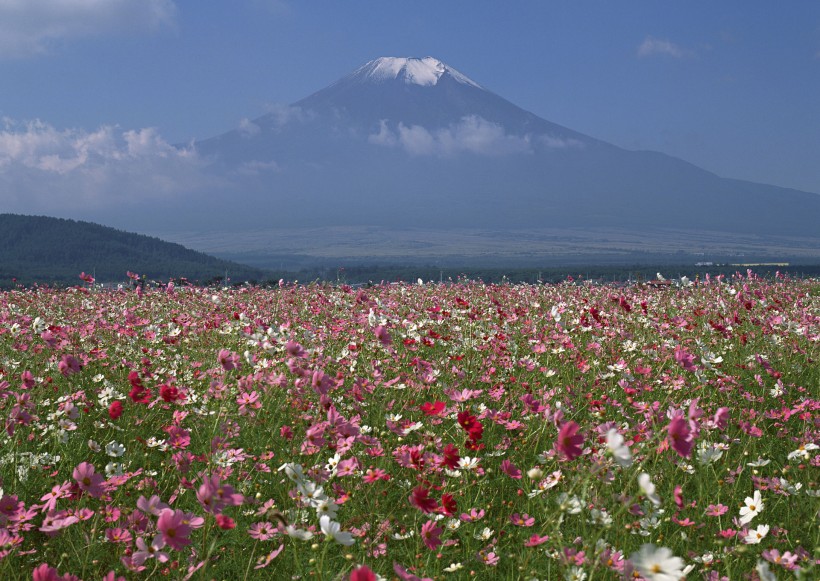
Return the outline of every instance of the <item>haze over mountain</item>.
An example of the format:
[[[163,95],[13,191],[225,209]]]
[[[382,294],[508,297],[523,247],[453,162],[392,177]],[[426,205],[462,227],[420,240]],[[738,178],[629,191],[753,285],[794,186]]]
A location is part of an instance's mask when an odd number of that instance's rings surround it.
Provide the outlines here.
[[[719,252],[732,254],[752,250],[756,256],[820,258],[820,194],[724,178],[663,153],[627,150],[550,122],[520,108],[438,59],[384,57],[369,62],[325,88],[289,106],[283,106],[221,135],[171,148],[149,131],[126,133],[127,153],[108,154],[112,160],[148,149],[163,163],[184,163],[186,178],[169,184],[161,173],[119,176],[121,182],[144,179],[145,194],[91,216],[94,220],[161,236],[210,253],[270,266],[292,254],[323,258],[436,259],[446,255],[534,260],[552,255],[559,246],[564,256],[587,252],[591,247],[625,256],[636,253]],[[40,164],[70,163],[63,159],[42,158]],[[105,190],[116,196],[118,183],[108,183]]]
[[[236,195],[235,226],[254,229],[264,227],[291,229],[341,227],[520,230],[570,228],[676,229],[767,236],[817,236],[820,195],[720,177],[681,160],[657,152],[628,151],[537,117],[482,87],[478,82],[435,58],[384,58],[373,60],[333,84],[293,104],[252,120],[244,120],[238,129],[194,144],[198,153],[213,161],[227,179],[242,181]]]

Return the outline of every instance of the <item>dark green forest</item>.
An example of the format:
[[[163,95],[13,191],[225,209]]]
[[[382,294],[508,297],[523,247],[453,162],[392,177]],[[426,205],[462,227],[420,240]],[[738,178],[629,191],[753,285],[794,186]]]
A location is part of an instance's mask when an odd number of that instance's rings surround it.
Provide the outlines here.
[[[226,271],[233,282],[250,280],[259,281],[267,277],[263,271],[217,258],[153,237],[125,232],[93,223],[40,216],[0,214],[0,287],[8,287],[17,284],[83,284],[78,277],[81,272],[93,274],[99,283],[128,281],[126,274],[129,270],[148,279],[161,280],[186,278],[193,283],[204,283],[224,278]]]

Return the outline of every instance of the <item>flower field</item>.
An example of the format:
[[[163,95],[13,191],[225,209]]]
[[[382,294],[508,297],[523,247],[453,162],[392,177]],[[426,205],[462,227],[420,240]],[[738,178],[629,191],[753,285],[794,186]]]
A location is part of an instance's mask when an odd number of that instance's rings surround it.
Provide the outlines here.
[[[818,579],[820,567],[820,282],[795,280],[763,280],[747,273],[668,288],[576,285],[395,284],[365,288],[289,285],[216,290],[190,287],[105,291],[90,285],[68,289],[17,289],[0,295],[0,579],[468,579],[709,579]]]

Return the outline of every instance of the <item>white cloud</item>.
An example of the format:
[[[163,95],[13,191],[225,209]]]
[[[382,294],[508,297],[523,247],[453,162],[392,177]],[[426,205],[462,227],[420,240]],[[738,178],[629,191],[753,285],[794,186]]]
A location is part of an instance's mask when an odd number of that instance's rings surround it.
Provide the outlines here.
[[[124,131],[112,126],[104,126],[92,132],[74,129],[61,130],[41,121],[22,123],[4,119],[0,127],[0,206],[6,211],[29,213],[45,212],[53,215],[54,211],[115,208],[132,201],[149,202],[153,200],[168,199],[215,181],[212,176],[206,174],[207,166],[192,147],[178,148],[168,144],[154,128]]]
[[[252,121],[246,118],[240,120],[238,129],[240,134],[244,137],[252,137],[260,133],[261,129],[259,126]]]
[[[667,40],[654,38],[648,35],[641,45],[637,48],[637,55],[640,57],[646,57],[656,55],[664,55],[676,58],[683,58],[691,55],[691,52]]]
[[[313,112],[304,110],[300,107],[285,104],[275,103],[270,103],[265,106],[268,113],[268,117],[272,122],[274,128],[278,129],[292,121],[301,122],[311,119],[314,115]]]
[[[53,43],[77,38],[113,34],[129,34],[149,32],[174,23],[176,7],[172,0],[0,0],[0,58],[23,57],[47,53]]]
[[[238,175],[255,176],[264,173],[272,172],[277,173],[281,172],[282,170],[281,166],[274,160],[266,161],[254,160],[242,163],[236,171]]]
[[[370,143],[390,147],[400,147],[414,155],[434,155],[445,156],[465,152],[486,155],[502,155],[532,152],[529,136],[518,136],[507,134],[502,126],[477,116],[467,116],[457,123],[441,129],[430,131],[418,125],[408,126],[400,123],[395,131],[391,130],[386,121],[381,121],[379,132],[368,137]]]

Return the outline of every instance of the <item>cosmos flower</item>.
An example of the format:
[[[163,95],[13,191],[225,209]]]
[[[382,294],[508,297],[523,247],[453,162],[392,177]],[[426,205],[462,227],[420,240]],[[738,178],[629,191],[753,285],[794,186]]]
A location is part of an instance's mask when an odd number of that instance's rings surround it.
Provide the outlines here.
[[[673,555],[670,549],[663,547],[658,548],[650,544],[644,544],[639,552],[633,554],[630,559],[633,565],[647,581],[678,581],[684,577],[684,563],[682,559]]]
[[[752,497],[746,497],[744,506],[740,508],[740,518],[739,522],[744,525],[748,523],[763,510],[765,506],[763,502],[761,494],[759,490],[755,490]]]

